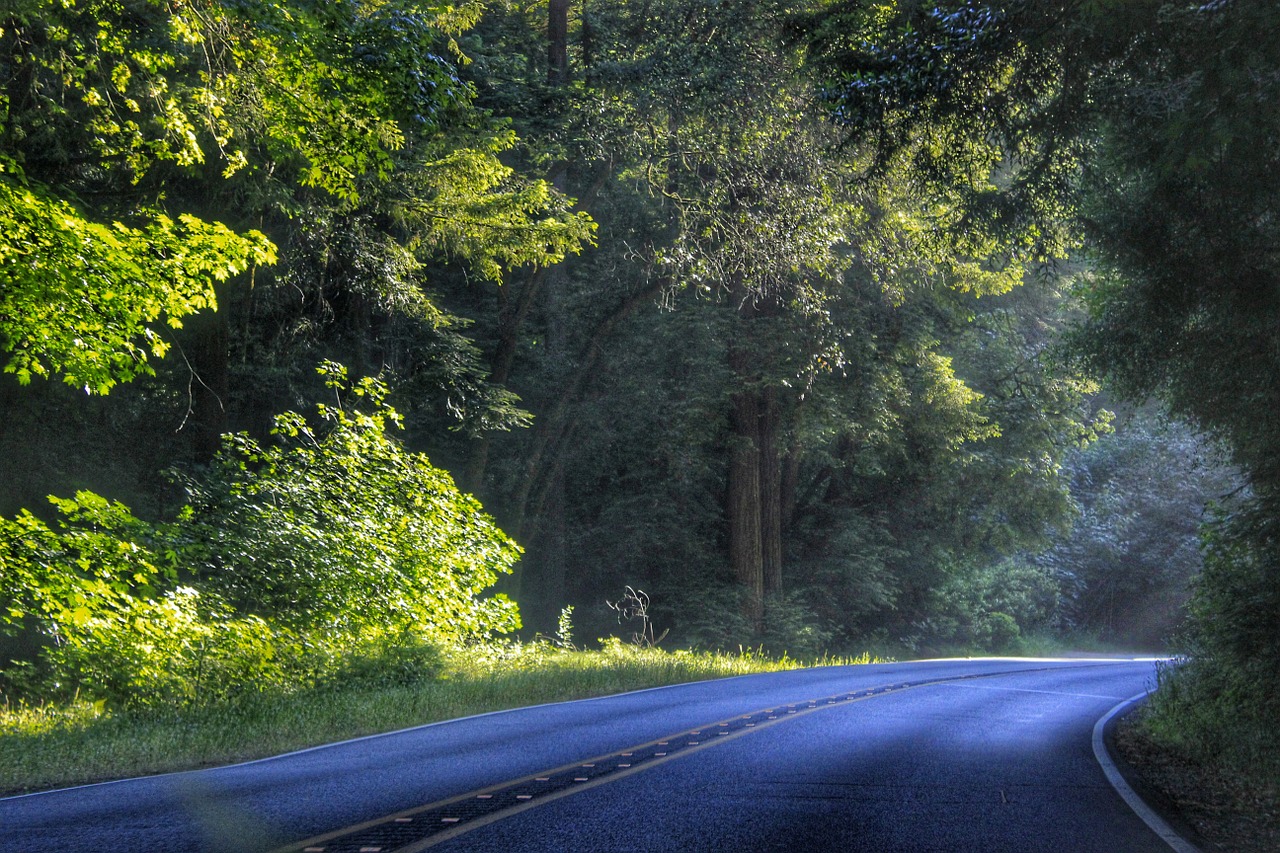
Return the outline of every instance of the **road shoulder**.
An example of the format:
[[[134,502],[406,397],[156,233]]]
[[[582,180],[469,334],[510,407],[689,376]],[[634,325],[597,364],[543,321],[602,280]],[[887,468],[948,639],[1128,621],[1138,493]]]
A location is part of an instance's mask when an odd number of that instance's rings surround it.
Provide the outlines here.
[[[1119,720],[1109,740],[1110,752],[1126,777],[1147,803],[1205,853],[1274,853],[1280,849],[1280,804],[1274,794],[1269,796],[1248,787],[1235,778],[1215,768],[1200,765],[1155,742],[1142,730],[1140,709]]]

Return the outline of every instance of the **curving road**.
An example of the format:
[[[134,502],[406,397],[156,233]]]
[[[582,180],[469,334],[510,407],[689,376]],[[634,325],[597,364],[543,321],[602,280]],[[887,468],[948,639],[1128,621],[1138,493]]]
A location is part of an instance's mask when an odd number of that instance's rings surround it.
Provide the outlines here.
[[[473,717],[220,769],[99,785],[0,800],[0,851],[209,851],[213,853],[354,853],[380,851],[782,851],[803,850],[1166,853],[1171,849],[1116,793],[1095,756],[1091,739],[1095,724],[1119,703],[1154,686],[1154,662],[1147,660],[1031,661],[1023,660],[949,660],[802,670],[672,687]]]

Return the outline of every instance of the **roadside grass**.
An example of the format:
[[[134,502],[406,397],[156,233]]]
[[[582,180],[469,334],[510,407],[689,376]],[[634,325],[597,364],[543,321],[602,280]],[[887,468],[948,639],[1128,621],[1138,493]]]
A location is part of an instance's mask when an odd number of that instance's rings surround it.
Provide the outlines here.
[[[1270,683],[1263,679],[1242,683],[1230,670],[1203,659],[1193,658],[1159,669],[1158,688],[1149,702],[1122,725],[1117,740],[1123,755],[1149,785],[1161,791],[1201,836],[1203,850],[1236,853],[1270,853],[1280,850],[1280,740],[1274,695],[1258,695],[1258,684]]]
[[[1162,656],[1169,652],[1156,649],[1140,649],[1105,641],[1088,634],[1032,633],[1018,636],[996,649],[978,644],[947,644],[922,648],[901,648],[883,647],[872,652],[897,659],[1000,656],[1045,658],[1058,657],[1098,657],[1144,655]]]
[[[1122,756],[1148,786],[1160,792],[1199,836],[1198,842],[1205,853],[1274,853],[1280,849],[1280,773],[1274,756],[1251,765],[1206,751],[1201,744],[1189,743],[1183,732],[1169,730],[1168,721],[1148,705],[1121,722],[1115,741]]]
[[[657,686],[818,665],[869,663],[871,657],[822,659],[804,662],[747,650],[737,654],[657,650],[612,642],[595,651],[562,650],[546,644],[496,646],[449,653],[444,672],[438,678],[413,684],[361,684],[280,694],[252,694],[228,704],[128,713],[85,701],[35,706],[0,704],[0,796],[101,781],[235,763],[327,743],[449,719],[522,706],[584,698]]]

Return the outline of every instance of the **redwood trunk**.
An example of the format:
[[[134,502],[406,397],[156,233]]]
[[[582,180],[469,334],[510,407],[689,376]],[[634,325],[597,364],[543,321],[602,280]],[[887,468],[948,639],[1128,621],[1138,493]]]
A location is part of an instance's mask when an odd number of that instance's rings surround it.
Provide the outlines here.
[[[745,391],[732,396],[732,402],[727,499],[730,565],[735,578],[742,588],[744,599],[743,614],[754,633],[763,628],[763,605],[764,577],[762,561],[760,455],[757,443],[759,415],[758,399],[753,391]]]
[[[782,469],[778,437],[781,414],[777,388],[769,385],[760,393],[759,442],[761,540],[763,585],[764,595],[770,595],[782,592],[783,578],[782,530],[783,522],[782,499]]]

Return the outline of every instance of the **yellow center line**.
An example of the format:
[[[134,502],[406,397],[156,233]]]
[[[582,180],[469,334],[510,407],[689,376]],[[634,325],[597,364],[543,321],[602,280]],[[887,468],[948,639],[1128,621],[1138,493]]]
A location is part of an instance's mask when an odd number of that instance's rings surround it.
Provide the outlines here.
[[[911,683],[896,683],[846,691],[820,698],[771,706],[600,755],[494,784],[279,847],[271,853],[324,853],[328,843],[391,824],[415,823],[417,817],[440,811],[439,817],[429,816],[425,821],[434,822],[423,837],[400,847],[384,848],[389,853],[416,853],[479,828],[539,806],[628,777],[664,763],[815,712],[917,688],[940,685],[961,686],[957,682],[999,677],[1049,669],[1042,667],[1032,669],[952,676]],[[449,814],[450,807],[490,800],[506,791],[512,793],[514,802],[470,818]],[[562,773],[572,782],[556,789],[536,792]],[[742,722],[741,727],[730,731],[716,731],[716,737],[702,738],[704,731]],[[1055,694],[1051,691],[992,687],[986,689]],[[601,765],[604,772],[594,776],[582,774],[582,770]],[[634,759],[634,755],[651,748],[666,748]],[[1064,693],[1059,695],[1098,698],[1087,694]],[[531,785],[535,793],[514,790]]]
[[[327,842],[390,823],[403,822],[423,814],[478,799],[490,799],[494,795],[529,783],[546,782],[556,775],[612,760],[620,762],[608,773],[591,778],[575,777],[575,784],[538,795],[516,795],[519,802],[464,822],[446,817],[441,819],[442,824],[457,824],[388,853],[416,853],[486,825],[547,803],[621,779],[676,759],[814,712],[935,683],[926,682],[847,691],[817,700],[805,700],[743,714],[626,748],[492,785],[336,830],[276,849],[271,853],[298,853],[307,849],[322,850]],[[700,734],[706,729],[728,725],[757,715],[766,717],[734,731],[718,733],[715,739],[680,741]],[[664,747],[677,743],[676,752],[657,752],[638,765],[621,760],[651,747]],[[774,715],[769,713],[779,707],[786,708],[786,714]]]

